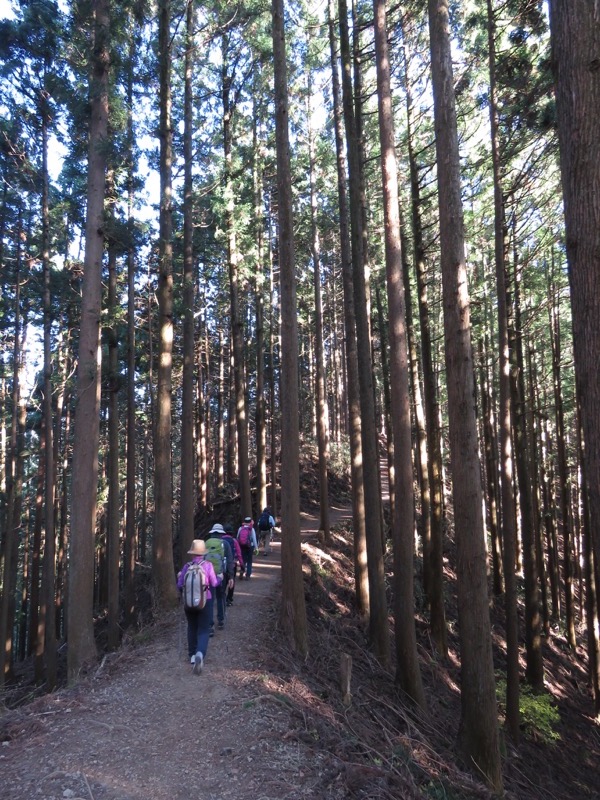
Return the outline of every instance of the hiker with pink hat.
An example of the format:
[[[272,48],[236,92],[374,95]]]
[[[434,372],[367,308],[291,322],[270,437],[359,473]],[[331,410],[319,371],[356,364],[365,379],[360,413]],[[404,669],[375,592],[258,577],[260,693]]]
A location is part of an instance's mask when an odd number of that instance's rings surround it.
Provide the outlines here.
[[[211,625],[213,618],[213,601],[214,595],[211,590],[216,589],[220,582],[210,561],[206,559],[207,548],[203,539],[194,539],[188,554],[193,558],[184,565],[177,577],[177,586],[183,601],[187,624],[188,653],[194,674],[199,675],[202,671],[207,652]]]

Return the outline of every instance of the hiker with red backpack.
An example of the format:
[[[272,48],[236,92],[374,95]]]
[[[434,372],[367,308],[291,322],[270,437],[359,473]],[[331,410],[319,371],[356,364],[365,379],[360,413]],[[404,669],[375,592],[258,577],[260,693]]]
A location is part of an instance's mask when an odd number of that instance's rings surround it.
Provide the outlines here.
[[[187,624],[188,653],[194,674],[199,675],[202,671],[207,652],[210,633],[210,628],[213,617],[213,594],[211,590],[215,590],[220,582],[210,561],[206,560],[206,546],[204,541],[200,539],[194,539],[188,552],[193,558],[183,566],[177,577],[177,587],[182,598]]]
[[[238,530],[237,539],[241,548],[244,561],[244,565],[241,568],[240,575],[240,579],[246,578],[250,579],[252,574],[253,558],[253,554],[258,548],[256,535],[252,518],[247,516]]]

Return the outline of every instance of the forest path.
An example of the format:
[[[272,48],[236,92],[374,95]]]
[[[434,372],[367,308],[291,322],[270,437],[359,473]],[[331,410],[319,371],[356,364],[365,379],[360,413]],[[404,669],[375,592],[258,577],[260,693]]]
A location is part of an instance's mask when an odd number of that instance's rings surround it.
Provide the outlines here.
[[[203,674],[194,677],[187,657],[185,623],[182,611],[173,612],[152,630],[149,640],[125,647],[106,659],[75,686],[39,699],[0,718],[0,797],[4,800],[60,800],[142,800],[271,800],[343,797],[333,788],[323,793],[322,776],[327,759],[288,733],[297,726],[288,707],[276,698],[264,660],[276,620],[280,573],[280,541],[274,542],[270,557],[256,556],[253,579],[237,582],[234,605],[229,611],[225,628],[211,638]],[[317,533],[318,518],[303,512],[301,522],[303,536]],[[350,509],[334,505],[331,509],[331,525],[351,516]]]

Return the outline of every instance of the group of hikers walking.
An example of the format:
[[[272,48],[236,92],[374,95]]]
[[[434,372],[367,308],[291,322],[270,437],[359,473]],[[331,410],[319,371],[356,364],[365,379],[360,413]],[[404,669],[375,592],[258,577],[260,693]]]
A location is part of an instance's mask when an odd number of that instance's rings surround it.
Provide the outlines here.
[[[210,637],[214,636],[216,615],[216,628],[222,630],[225,626],[227,608],[233,605],[236,580],[250,580],[253,573],[253,557],[259,553],[259,546],[263,546],[263,556],[269,556],[275,521],[269,509],[265,508],[259,518],[255,527],[253,519],[249,516],[245,517],[236,534],[232,524],[214,523],[205,538],[194,539],[188,554],[192,558],[183,567],[177,577],[177,588],[180,593],[187,622],[187,635],[188,655],[194,674],[199,675],[202,671]]]

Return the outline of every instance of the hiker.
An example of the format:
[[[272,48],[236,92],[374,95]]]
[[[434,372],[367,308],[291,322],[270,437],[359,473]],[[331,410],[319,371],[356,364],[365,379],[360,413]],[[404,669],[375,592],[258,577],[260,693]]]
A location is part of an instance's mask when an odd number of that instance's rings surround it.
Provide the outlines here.
[[[249,580],[252,576],[253,558],[253,554],[258,548],[255,530],[253,521],[250,516],[246,516],[242,524],[238,530],[237,539],[241,548],[244,561],[244,565],[241,567],[240,576],[241,581],[245,577]]]
[[[258,540],[258,548],[260,549],[261,543],[263,547],[263,554],[265,557],[269,555],[271,550],[270,546],[274,528],[276,523],[268,507],[264,508],[257,522]]]
[[[225,524],[224,528],[225,532],[224,538],[230,543],[234,553],[233,576],[233,584],[230,589],[228,586],[226,597],[226,604],[228,607],[232,606],[235,587],[235,583],[238,569],[243,570],[244,562],[242,551],[239,543],[234,534],[234,527],[230,522]]]
[[[187,621],[188,656],[192,665],[194,674],[199,675],[202,671],[207,652],[210,633],[210,627],[213,616],[213,596],[211,590],[216,589],[219,583],[217,576],[211,563],[205,559],[206,547],[204,540],[194,539],[188,555],[192,556],[192,560],[184,565],[177,577],[177,587],[183,599],[185,614]],[[190,595],[198,591],[193,605],[190,599]],[[195,584],[190,578],[196,577]],[[186,582],[186,574],[190,573]]]
[[[215,523],[210,530],[205,542],[207,552],[206,559],[211,562],[217,576],[221,578],[220,584],[216,587],[215,596],[215,601],[218,629],[223,630],[225,623],[225,599],[227,590],[233,585],[234,553],[229,541],[224,538],[225,531],[221,524]],[[214,607],[211,627],[214,632]]]

